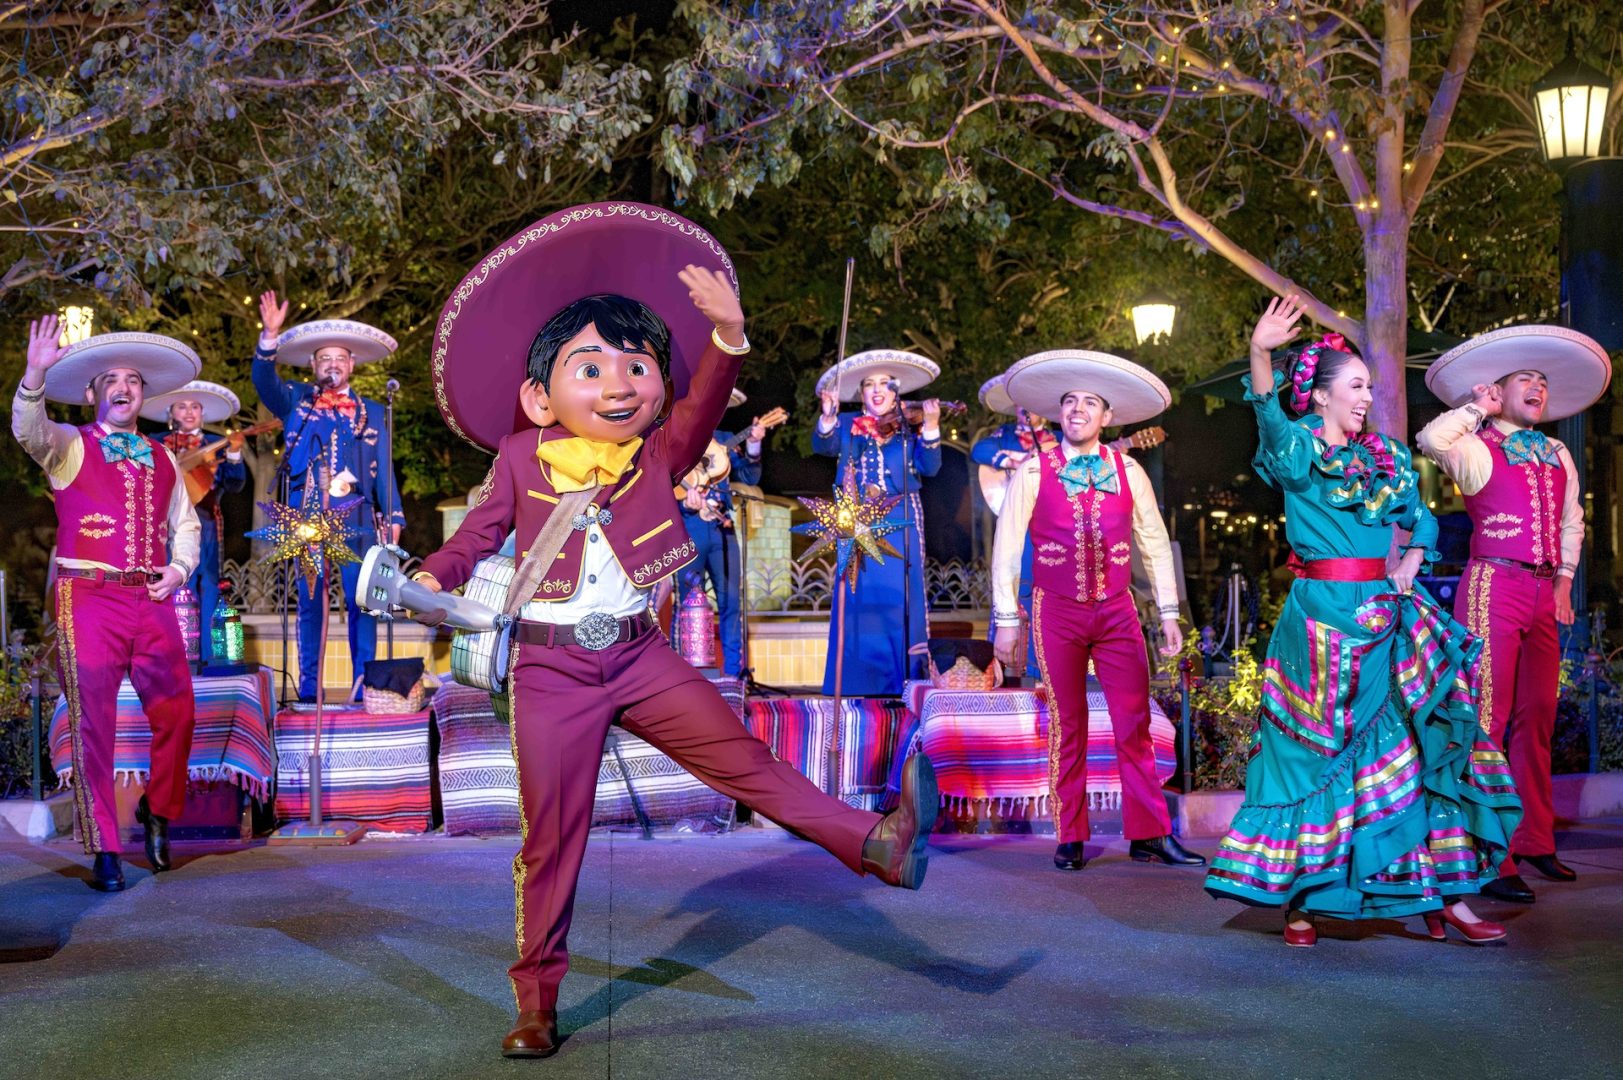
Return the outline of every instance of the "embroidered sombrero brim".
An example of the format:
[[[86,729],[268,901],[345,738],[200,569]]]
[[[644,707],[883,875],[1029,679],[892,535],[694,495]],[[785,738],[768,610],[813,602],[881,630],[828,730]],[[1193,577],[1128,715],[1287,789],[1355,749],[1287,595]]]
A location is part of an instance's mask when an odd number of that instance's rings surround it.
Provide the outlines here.
[[[142,332],[115,332],[91,336],[69,347],[62,358],[46,374],[44,389],[47,400],[69,404],[83,404],[85,390],[93,378],[106,371],[119,368],[131,368],[141,373],[147,395],[167,393],[198,375],[201,365],[198,355],[181,341],[166,336]]]
[[[202,423],[219,423],[236,415],[241,409],[240,400],[234,392],[224,386],[205,380],[193,380],[178,389],[161,394],[145,397],[140,416],[151,421],[164,422],[169,421],[168,408],[177,401],[196,400],[202,406]]]
[[[347,349],[352,355],[356,364],[375,362],[392,354],[399,347],[393,337],[379,329],[358,321],[342,319],[312,321],[290,328],[277,339],[277,362],[295,366],[310,367],[315,353],[324,347],[335,346]]]
[[[1542,372],[1549,382],[1544,420],[1555,421],[1584,412],[1605,393],[1611,378],[1611,362],[1604,348],[1588,336],[1568,328],[1545,325],[1506,327],[1472,338],[1439,357],[1426,372],[1426,386],[1449,407],[1456,408],[1470,401],[1475,384],[1493,383],[1518,371],[1531,370]]]
[[[940,375],[939,365],[923,356],[902,350],[875,349],[854,354],[825,371],[816,384],[816,392],[820,394],[831,388],[836,388],[842,401],[852,402],[859,399],[862,380],[870,375],[884,374],[896,379],[900,394],[912,393],[925,387]]]
[[[439,410],[456,435],[492,451],[504,436],[534,426],[518,401],[531,343],[548,319],[570,303],[590,295],[611,293],[642,302],[665,322],[671,333],[670,376],[678,397],[685,394],[694,369],[710,342],[711,322],[695,308],[677,273],[688,264],[722,272],[737,291],[737,277],[730,257],[715,238],[694,222],[662,208],[633,202],[611,202],[575,206],[547,215],[501,244],[469,272],[451,294],[440,314],[431,351],[431,372]]]
[[[735,387],[730,394],[729,403],[728,407],[731,408],[740,406],[746,403],[748,399],[744,393]]]
[[[1164,382],[1146,368],[1118,356],[1089,350],[1065,349],[1036,353],[1019,361],[1009,369],[1006,387],[1011,400],[1018,406],[1043,417],[1058,418],[1062,399],[1069,393],[1081,391],[1100,396],[1110,405],[1113,425],[1136,424],[1156,416],[1171,405],[1171,395]]]
[[[979,390],[979,399],[983,407],[991,412],[1013,416],[1017,415],[1018,408],[1009,396],[1006,385],[1008,372],[1003,372],[986,381]]]

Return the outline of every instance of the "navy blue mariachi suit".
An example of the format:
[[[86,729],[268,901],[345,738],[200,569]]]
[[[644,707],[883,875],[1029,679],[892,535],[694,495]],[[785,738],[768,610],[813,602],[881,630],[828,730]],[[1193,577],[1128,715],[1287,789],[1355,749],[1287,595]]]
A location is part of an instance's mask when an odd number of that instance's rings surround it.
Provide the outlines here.
[[[1020,456],[1029,453],[1031,449],[1020,437],[1019,426],[1016,422],[1009,422],[1001,425],[991,433],[976,441],[971,448],[971,459],[977,464],[997,468],[1008,468],[1008,455]],[[1019,602],[1029,616],[1031,612],[1033,547],[1028,533],[1023,553],[1019,591]],[[1031,628],[1034,624],[1028,622],[1027,663],[1026,676],[1041,679]],[[988,630],[989,640],[995,639],[996,625],[991,625]]]
[[[381,433],[385,412],[383,404],[360,396],[350,387],[342,393],[356,404],[353,416],[336,409],[315,407],[318,388],[310,383],[281,380],[275,371],[275,353],[256,347],[251,379],[264,405],[283,422],[286,440],[284,450],[290,475],[289,506],[300,508],[307,498],[320,501],[322,481],[346,469],[357,478],[354,492],[361,500],[351,513],[351,524],[356,533],[348,545],[358,555],[376,542],[373,514],[389,512],[391,524],[405,525],[393,473],[391,456]],[[325,582],[320,582],[313,596],[300,579],[298,586],[299,696],[307,699],[315,697],[321,620],[326,615]],[[340,570],[346,597],[349,646],[355,675],[375,656],[376,620],[361,613],[355,601],[360,563],[351,561]]]
[[[725,675],[738,675],[742,669],[742,616],[739,548],[734,528],[721,521],[705,521],[699,511],[690,510],[684,502],[679,501],[685,527],[698,548],[698,558],[681,575],[681,596],[694,588],[704,588],[706,575],[717,598]],[[731,465],[730,477],[751,485],[760,483],[761,459],[733,449],[729,454]],[[710,486],[710,494],[724,517],[732,517],[734,510],[728,478]],[[723,445],[734,436],[718,429],[713,437]]]
[[[200,619],[200,661],[205,668],[211,664],[211,619],[218,601],[222,559],[220,540],[223,523],[220,501],[222,493],[234,493],[242,490],[247,480],[246,466],[240,458],[234,462],[221,452],[211,489],[195,507],[201,528],[199,562],[187,584],[199,601]],[[163,444],[179,456],[193,448],[182,433],[172,432],[163,437]],[[222,437],[200,432],[200,447],[224,441]]]

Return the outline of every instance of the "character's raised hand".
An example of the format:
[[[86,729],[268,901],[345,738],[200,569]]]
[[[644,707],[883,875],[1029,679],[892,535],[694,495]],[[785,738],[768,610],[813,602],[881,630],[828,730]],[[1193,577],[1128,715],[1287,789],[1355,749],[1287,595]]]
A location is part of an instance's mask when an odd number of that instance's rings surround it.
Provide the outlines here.
[[[44,373],[60,361],[67,349],[59,344],[61,329],[57,315],[51,314],[29,323],[26,363],[29,374],[36,376],[29,381],[41,386]]]
[[[721,272],[690,264],[678,273],[679,278],[688,289],[690,297],[696,308],[710,320],[722,333],[724,339],[735,344],[741,343],[744,320],[741,304],[726,276]]]
[[[1296,337],[1301,332],[1297,324],[1303,313],[1303,307],[1300,296],[1294,292],[1283,297],[1271,299],[1267,309],[1259,319],[1253,331],[1251,341],[1252,347],[1269,352],[1282,346]]]
[[[264,335],[270,339],[279,336],[288,314],[290,301],[279,302],[275,290],[268,290],[260,295],[260,309]]]

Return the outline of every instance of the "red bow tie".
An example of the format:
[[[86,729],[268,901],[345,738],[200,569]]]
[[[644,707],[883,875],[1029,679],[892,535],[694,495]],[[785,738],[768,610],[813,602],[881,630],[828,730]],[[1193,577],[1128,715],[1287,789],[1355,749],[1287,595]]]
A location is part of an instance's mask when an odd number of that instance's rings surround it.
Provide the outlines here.
[[[170,450],[182,451],[196,449],[202,445],[202,438],[200,434],[177,433],[169,434],[165,441]]]
[[[318,410],[326,410],[342,412],[353,418],[356,411],[356,404],[353,398],[345,391],[337,391],[328,389],[320,392],[314,400],[314,408]]]
[[[878,439],[879,435],[878,419],[870,415],[863,415],[858,417],[852,422],[852,435]]]
[[[1017,434],[1023,450],[1031,451],[1034,447],[1045,451],[1057,445],[1057,441],[1053,435],[1045,429],[1034,433],[1028,429],[1018,430]]]

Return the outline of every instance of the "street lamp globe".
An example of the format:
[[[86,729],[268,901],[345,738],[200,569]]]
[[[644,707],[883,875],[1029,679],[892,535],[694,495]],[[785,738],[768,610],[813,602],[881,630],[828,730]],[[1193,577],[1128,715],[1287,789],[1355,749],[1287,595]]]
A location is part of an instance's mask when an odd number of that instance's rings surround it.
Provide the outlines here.
[[[1533,86],[1533,105],[1539,127],[1540,143],[1546,162],[1559,171],[1579,161],[1600,155],[1602,134],[1610,92],[1610,83],[1605,74],[1577,59],[1569,50],[1568,56]]]
[[[1151,293],[1130,309],[1137,343],[1142,345],[1154,338],[1169,336],[1173,330],[1178,308],[1170,299],[1159,293]]]

